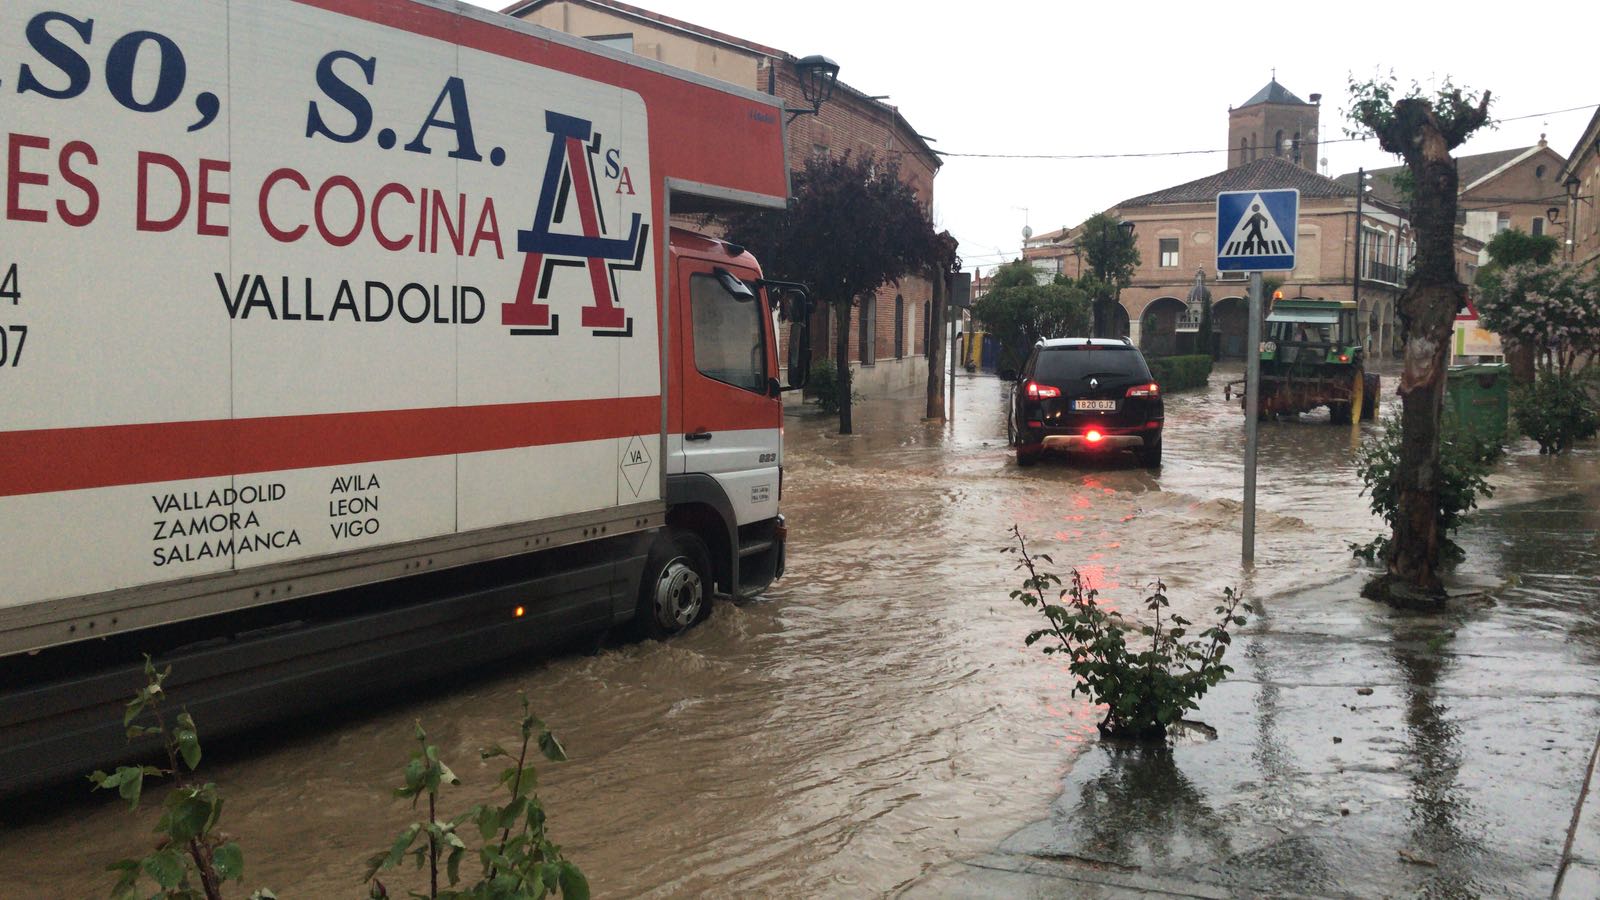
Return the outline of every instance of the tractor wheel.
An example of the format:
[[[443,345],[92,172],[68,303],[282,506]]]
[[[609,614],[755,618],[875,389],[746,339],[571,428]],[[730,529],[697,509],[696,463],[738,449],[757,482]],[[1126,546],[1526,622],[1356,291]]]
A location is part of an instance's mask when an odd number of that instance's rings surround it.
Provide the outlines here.
[[[1360,414],[1361,421],[1371,421],[1375,420],[1379,406],[1381,389],[1381,377],[1376,374],[1365,374],[1364,379],[1364,391],[1363,402]]]

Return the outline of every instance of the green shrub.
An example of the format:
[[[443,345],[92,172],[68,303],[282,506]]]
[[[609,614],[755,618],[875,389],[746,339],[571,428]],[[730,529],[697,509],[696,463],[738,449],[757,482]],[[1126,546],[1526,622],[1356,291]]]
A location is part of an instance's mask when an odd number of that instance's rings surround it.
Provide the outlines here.
[[[148,779],[171,778],[175,784],[162,803],[165,810],[154,831],[162,837],[152,852],[139,859],[122,859],[106,867],[118,876],[110,895],[116,900],[143,898],[170,900],[219,899],[224,882],[243,880],[243,850],[218,829],[223,801],[216,783],[199,784],[191,778],[203,755],[195,722],[187,711],[179,713],[170,726],[162,711],[167,697],[163,686],[172,669],[157,670],[148,655],[144,662],[145,686],[126,704],[123,722],[129,740],[150,736],[160,739],[168,766],[121,766],[110,774],[97,770],[88,777],[96,789],[114,790],[136,810]],[[252,900],[273,900],[273,892],[264,888],[252,893]],[[154,894],[139,886],[147,878],[158,886]]]
[[[1438,495],[1438,522],[1441,558],[1448,562],[1458,562],[1465,554],[1450,537],[1462,524],[1465,514],[1475,508],[1479,497],[1492,497],[1494,489],[1486,480],[1493,463],[1504,453],[1504,447],[1498,439],[1485,439],[1463,426],[1448,411],[1441,422],[1440,477]],[[1363,484],[1362,493],[1370,496],[1369,508],[1389,525],[1390,534],[1380,535],[1366,544],[1350,544],[1353,555],[1371,562],[1388,562],[1392,549],[1391,535],[1398,515],[1399,489],[1396,476],[1401,449],[1401,419],[1397,415],[1384,419],[1382,436],[1363,446],[1357,461],[1357,472]]]
[[[837,370],[834,360],[825,358],[814,362],[809,377],[805,391],[806,395],[816,398],[819,409],[826,413],[833,414],[839,412]],[[851,397],[853,401],[858,401],[862,398],[852,386]]]
[[[1063,654],[1070,658],[1068,668],[1077,679],[1071,693],[1087,695],[1094,704],[1106,704],[1106,716],[1097,726],[1103,736],[1157,741],[1186,711],[1198,708],[1197,700],[1233,670],[1222,662],[1231,640],[1230,629],[1247,621],[1238,611],[1254,612],[1233,589],[1225,589],[1223,603],[1214,608],[1218,623],[1190,637],[1188,620],[1170,611],[1164,585],[1158,581],[1143,604],[1152,617],[1151,625],[1131,623],[1118,612],[1097,604],[1097,591],[1085,585],[1080,573],[1074,568],[1069,586],[1057,594],[1065,603],[1051,603],[1045,592],[1063,584],[1057,575],[1037,569],[1036,562],[1052,562],[1047,554],[1029,555],[1019,527],[1011,527],[1017,545],[1005,549],[1021,557],[1017,569],[1028,572],[1021,589],[1011,591],[1011,597],[1040,612],[1049,624],[1026,635],[1027,646],[1051,637],[1042,650],[1046,655]],[[1127,644],[1130,633],[1149,639],[1149,649],[1137,652]]]
[[[536,792],[537,772],[529,757],[532,743],[546,760],[559,763],[567,759],[564,749],[542,721],[532,713],[526,695],[521,695],[520,747],[516,755],[497,745],[479,752],[483,760],[502,758],[509,763],[498,779],[510,796],[507,805],[478,804],[447,820],[437,807],[441,786],[460,784],[418,722],[414,731],[417,747],[404,771],[404,784],[393,791],[396,797],[410,800],[414,809],[425,797],[427,819],[411,823],[397,835],[391,846],[370,856],[365,880],[371,883],[369,898],[388,900],[388,890],[375,876],[381,871],[400,868],[409,856],[418,870],[428,868],[430,892],[409,894],[429,900],[533,900],[558,896],[568,900],[588,900],[590,893],[586,877],[548,837],[546,812]],[[483,874],[466,890],[455,889],[461,881],[460,864],[469,851],[461,833],[475,831],[482,842],[476,854]],[[441,862],[449,887],[440,890]]]
[[[1513,414],[1518,428],[1539,444],[1541,453],[1558,454],[1570,447],[1574,441],[1595,436],[1600,425],[1600,414],[1582,379],[1576,376],[1546,373],[1540,375],[1533,384],[1516,388],[1513,395],[1514,403]]]
[[[1148,359],[1149,367],[1156,382],[1160,385],[1163,392],[1168,393],[1206,386],[1214,362],[1208,354],[1158,357]]]

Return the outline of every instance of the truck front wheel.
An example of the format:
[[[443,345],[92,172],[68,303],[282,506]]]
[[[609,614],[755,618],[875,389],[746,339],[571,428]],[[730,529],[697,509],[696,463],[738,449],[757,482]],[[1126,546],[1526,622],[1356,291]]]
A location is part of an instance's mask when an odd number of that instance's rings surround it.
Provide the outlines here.
[[[706,617],[709,612],[713,590],[713,582],[709,554],[703,541],[692,532],[674,528],[658,538],[648,557],[641,586],[636,624],[642,636],[659,640],[679,634]]]

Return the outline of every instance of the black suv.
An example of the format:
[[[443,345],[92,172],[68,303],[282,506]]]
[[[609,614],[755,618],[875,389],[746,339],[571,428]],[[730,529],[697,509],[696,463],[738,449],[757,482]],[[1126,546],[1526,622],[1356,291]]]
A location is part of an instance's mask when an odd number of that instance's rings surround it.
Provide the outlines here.
[[[1141,352],[1124,339],[1065,338],[1040,341],[1033,349],[1019,374],[1004,371],[1001,376],[1016,378],[1008,420],[1008,436],[1020,465],[1032,465],[1046,449],[1092,452],[1132,450],[1144,467],[1157,467],[1161,462],[1164,409],[1161,393]]]

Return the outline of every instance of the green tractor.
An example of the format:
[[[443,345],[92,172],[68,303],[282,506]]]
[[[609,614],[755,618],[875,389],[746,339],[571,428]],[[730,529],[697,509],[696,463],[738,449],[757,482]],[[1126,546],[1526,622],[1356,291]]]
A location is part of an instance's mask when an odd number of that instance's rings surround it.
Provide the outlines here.
[[[1376,414],[1381,386],[1379,375],[1364,372],[1364,352],[1359,334],[1357,304],[1353,301],[1297,298],[1275,300],[1267,317],[1260,352],[1261,400],[1257,411],[1260,419],[1309,411],[1327,405],[1333,424],[1350,424],[1353,409],[1358,406],[1361,421],[1371,421]],[[1225,397],[1236,392],[1245,406],[1245,382],[1241,380],[1225,384]]]

